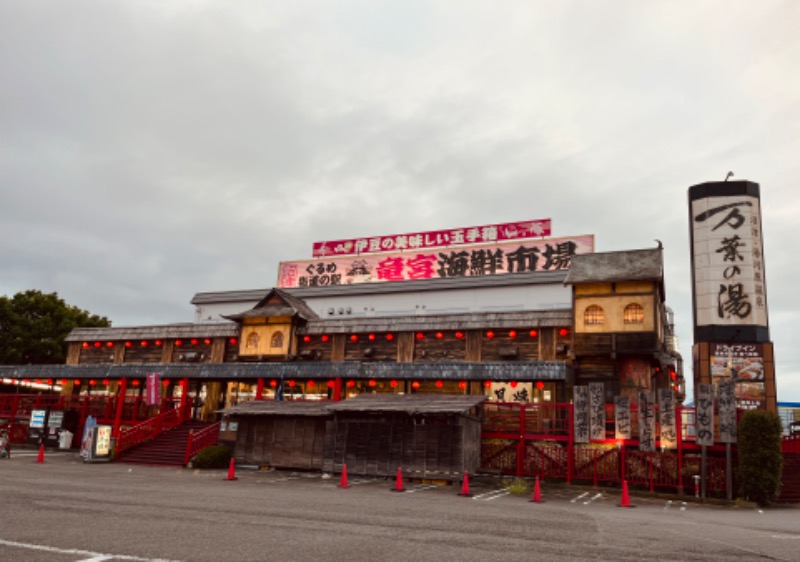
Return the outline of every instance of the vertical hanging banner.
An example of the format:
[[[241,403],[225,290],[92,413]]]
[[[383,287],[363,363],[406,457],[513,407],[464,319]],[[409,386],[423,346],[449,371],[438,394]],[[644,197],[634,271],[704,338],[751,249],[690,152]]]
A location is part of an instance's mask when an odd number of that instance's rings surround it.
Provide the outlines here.
[[[160,394],[161,390],[160,385],[160,373],[148,373],[146,376],[146,404],[150,406],[160,405]]]
[[[589,383],[590,411],[590,439],[598,441],[605,439],[605,411],[604,388],[604,383],[600,382]]]
[[[577,443],[588,443],[590,435],[590,406],[589,387],[576,385],[574,389],[573,407],[574,413],[574,441]]]
[[[631,423],[630,400],[629,396],[615,396],[615,438],[618,440],[626,440],[631,439]]]
[[[654,452],[656,439],[655,432],[655,417],[653,392],[639,391],[639,438],[640,442],[639,447],[640,451],[645,452]]]
[[[735,379],[717,383],[717,401],[719,409],[719,440],[723,443],[737,443],[736,403],[735,392]]]
[[[698,384],[695,391],[696,397],[696,444],[703,446],[710,446],[714,444],[714,413],[713,386],[710,384]]]
[[[677,428],[675,410],[675,401],[673,389],[663,388],[657,391],[658,395],[660,427],[660,444],[662,450],[677,448]]]

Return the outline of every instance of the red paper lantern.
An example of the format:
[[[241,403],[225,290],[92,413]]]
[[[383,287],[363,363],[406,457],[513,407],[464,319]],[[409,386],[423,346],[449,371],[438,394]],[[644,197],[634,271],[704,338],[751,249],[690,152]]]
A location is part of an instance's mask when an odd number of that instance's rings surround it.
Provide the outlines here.
[[[491,388],[491,381],[487,381],[489,380],[485,381],[484,382],[484,387],[487,388]]]
[[[75,385],[78,386],[81,384],[81,380],[79,379],[75,379],[74,382]]]
[[[293,388],[296,384],[294,380],[290,380],[289,382],[288,380],[288,385]]]
[[[156,346],[160,346],[162,345],[162,341],[160,340],[156,340],[155,343]]]
[[[89,343],[87,342],[83,342],[82,345],[83,348],[86,349],[84,348],[89,348]]]
[[[102,346],[101,342],[94,342],[94,347],[98,348]]]
[[[108,386],[110,382],[109,379],[105,379],[102,381],[104,385]]]
[[[511,388],[516,388],[518,386],[518,382],[516,381],[511,381],[510,384]]]
[[[322,335],[321,337],[321,341],[324,342],[328,342],[329,340],[329,336],[327,335]]]
[[[509,336],[512,340],[513,339],[517,337],[517,331],[515,330],[510,330],[509,332]]]
[[[461,332],[459,331],[455,333],[455,337],[458,339],[462,339],[464,336],[465,335]]]
[[[354,334],[353,333],[350,337],[350,340],[353,342],[357,342],[359,338],[358,339],[358,335]]]
[[[348,387],[351,388],[355,387],[355,381],[350,380],[347,384]]]
[[[231,338],[230,337],[229,342],[232,345],[236,345],[237,343],[237,339],[235,338]]]
[[[92,379],[89,382],[90,386],[92,386],[96,385],[96,380]]]
[[[309,380],[307,383],[307,385],[309,388],[313,388],[315,386],[315,382],[313,380]]]
[[[67,379],[61,379],[60,382],[61,385],[66,385],[67,383]]]
[[[147,341],[144,340],[140,342],[141,347],[147,347],[148,344]]]
[[[274,379],[270,381],[270,387],[274,388],[277,387],[277,380],[274,380]]]
[[[392,388],[396,388],[398,384],[399,383],[395,380],[392,380],[390,381],[390,385]]]
[[[207,338],[203,340],[205,345],[210,345],[211,343],[211,339]]]
[[[106,343],[106,346],[110,348],[113,347],[114,347],[114,342],[113,342],[110,341]]]
[[[370,379],[368,384],[369,384],[370,387],[375,387],[377,383],[376,382],[374,379]]]
[[[435,384],[436,387],[438,388],[442,388],[443,386],[443,382],[441,380],[437,380]]]
[[[313,339],[309,336],[307,335],[303,337],[303,341],[306,343],[310,343],[312,340]]]
[[[437,332],[436,334],[436,338],[438,339],[442,339],[444,338],[444,334],[441,332]]]
[[[494,332],[490,330],[486,332],[486,337],[490,339],[494,338]]]
[[[370,341],[374,341],[376,338],[375,334],[370,333],[368,336],[368,340]]]
[[[174,343],[174,345],[178,347],[182,346],[182,341],[180,340],[176,340]]]
[[[535,338],[538,337],[538,331],[534,329],[529,332],[531,338]]]
[[[387,333],[386,336],[387,341],[392,341],[394,338],[393,334],[389,333]]]
[[[561,328],[559,331],[559,335],[562,337],[567,337],[569,334],[569,330],[565,328]]]
[[[420,387],[420,383],[418,381],[414,381],[412,384],[412,388],[417,389],[421,388]]]
[[[465,389],[467,385],[465,381],[460,381],[458,384],[459,388],[461,389]]]
[[[198,344],[198,340],[193,338],[190,342],[193,346]]]
[[[162,383],[163,386],[165,387],[169,386],[170,382],[169,380],[163,380]]]
[[[134,380],[133,379],[132,384],[134,387],[138,387],[140,385],[140,381],[138,380]]]
[[[425,336],[424,335],[422,332],[418,332],[416,335],[416,339],[420,340],[424,339]]]
[[[545,385],[543,381],[537,381],[536,384],[537,389],[541,390],[544,389]]]
[[[328,388],[334,388],[335,384],[336,383],[332,380],[329,380],[327,383]]]

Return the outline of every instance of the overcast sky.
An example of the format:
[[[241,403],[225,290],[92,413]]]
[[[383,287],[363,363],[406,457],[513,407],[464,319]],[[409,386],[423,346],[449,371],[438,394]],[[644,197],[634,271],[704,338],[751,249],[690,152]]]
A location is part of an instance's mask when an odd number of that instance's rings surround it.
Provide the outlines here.
[[[691,380],[692,317],[687,189],[696,183],[724,180],[726,173],[761,184],[770,326],[775,347],[779,401],[800,401],[800,300],[796,293],[800,267],[795,245],[800,205],[800,1],[628,1],[314,0],[231,2],[189,0],[57,1],[4,0],[0,5],[0,295],[31,289],[57,293],[69,303],[109,318],[117,326],[192,321],[191,298],[196,292],[268,288],[276,284],[277,262],[310,257],[314,241],[552,218],[554,236],[594,234],[598,252],[652,247],[661,239],[665,247],[667,304],[674,308],[687,379]]]

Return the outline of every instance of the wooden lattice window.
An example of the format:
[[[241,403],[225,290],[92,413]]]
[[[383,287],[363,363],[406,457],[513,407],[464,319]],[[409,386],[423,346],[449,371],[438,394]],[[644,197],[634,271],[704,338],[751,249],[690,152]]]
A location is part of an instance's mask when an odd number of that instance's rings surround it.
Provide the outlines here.
[[[597,305],[592,305],[587,307],[584,313],[584,323],[587,325],[601,325],[605,323],[605,317],[603,309]]]
[[[633,303],[625,307],[624,312],[624,324],[643,324],[644,320],[644,309],[641,305]]]
[[[283,348],[284,337],[282,332],[275,332],[272,336],[270,346],[273,348]]]

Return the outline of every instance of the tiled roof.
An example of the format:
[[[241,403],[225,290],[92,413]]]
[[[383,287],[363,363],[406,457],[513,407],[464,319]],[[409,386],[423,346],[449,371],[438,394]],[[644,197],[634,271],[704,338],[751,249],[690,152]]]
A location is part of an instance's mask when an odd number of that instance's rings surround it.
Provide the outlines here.
[[[149,326],[123,327],[77,328],[73,329],[64,340],[68,342],[78,342],[100,340],[106,341],[121,340],[162,339],[170,339],[194,337],[200,338],[209,337],[237,337],[239,333],[239,326],[232,322],[209,322],[207,323],[184,323]]]

